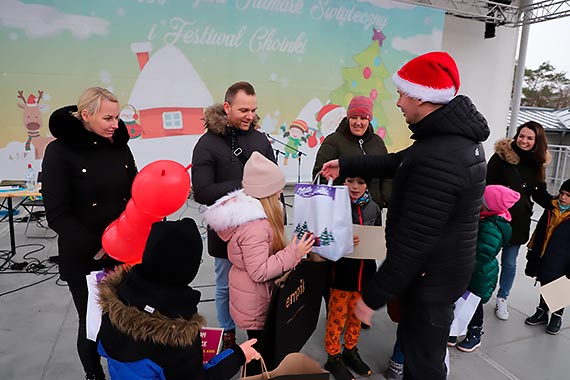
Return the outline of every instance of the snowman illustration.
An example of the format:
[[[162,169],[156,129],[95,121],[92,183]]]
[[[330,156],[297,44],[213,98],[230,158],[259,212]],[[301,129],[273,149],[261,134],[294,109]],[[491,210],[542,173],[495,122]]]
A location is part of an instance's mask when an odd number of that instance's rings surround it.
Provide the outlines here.
[[[285,129],[284,125],[280,128],[285,131],[283,137],[288,138],[285,148],[284,158],[283,163],[286,167],[288,161],[289,155],[294,159],[298,157],[299,148],[301,147],[303,143],[307,141],[305,136],[309,130],[307,123],[303,120],[297,119],[290,123],[289,127]]]

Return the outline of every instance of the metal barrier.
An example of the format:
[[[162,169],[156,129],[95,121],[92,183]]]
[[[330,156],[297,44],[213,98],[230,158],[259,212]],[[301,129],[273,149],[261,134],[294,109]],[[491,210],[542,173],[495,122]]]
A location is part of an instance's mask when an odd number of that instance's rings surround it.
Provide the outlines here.
[[[548,145],[548,149],[552,156],[552,160],[546,171],[546,179],[549,190],[551,194],[557,194],[562,182],[570,177],[570,146],[560,145]]]

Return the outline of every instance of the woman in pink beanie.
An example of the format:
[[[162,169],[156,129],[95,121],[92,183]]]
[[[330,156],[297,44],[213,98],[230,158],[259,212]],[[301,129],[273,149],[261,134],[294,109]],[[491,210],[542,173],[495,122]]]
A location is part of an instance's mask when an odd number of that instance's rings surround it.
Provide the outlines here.
[[[299,240],[295,235],[288,245],[285,237],[283,207],[279,199],[286,181],[279,167],[258,152],[254,152],[245,164],[242,184],[243,189],[234,191],[221,198],[204,213],[206,221],[228,245],[228,258],[233,264],[229,274],[230,294],[230,313],[239,328],[246,331],[249,339],[257,338],[258,342],[256,348],[259,352],[261,344],[260,340],[271,296],[272,280],[296,266],[303,256],[309,253],[314,243],[314,236],[306,234]],[[248,367],[248,374],[254,374],[260,369]]]

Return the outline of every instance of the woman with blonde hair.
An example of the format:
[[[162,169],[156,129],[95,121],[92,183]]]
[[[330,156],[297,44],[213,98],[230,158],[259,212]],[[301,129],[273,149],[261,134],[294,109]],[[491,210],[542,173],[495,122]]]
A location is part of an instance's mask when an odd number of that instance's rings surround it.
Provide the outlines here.
[[[233,264],[229,273],[230,295],[230,313],[238,328],[246,331],[249,339],[258,338],[258,344],[254,347],[259,351],[263,342],[259,341],[266,317],[272,290],[272,280],[294,267],[312,248],[314,241],[313,235],[305,234],[300,240],[295,236],[290,243],[286,243],[283,221],[283,209],[280,198],[285,182],[285,177],[277,165],[258,152],[253,152],[245,165],[242,184],[243,189],[232,192],[221,198],[214,204],[208,208],[204,215],[207,222],[228,245],[228,258]]]
[[[98,87],[91,87],[84,91],[76,105],[63,107],[53,112],[49,120],[49,129],[56,139],[47,146],[42,165],[42,190],[49,226],[58,233],[59,269],[61,279],[67,282],[79,319],[77,346],[79,356],[85,372],[86,379],[101,380],[105,378],[95,342],[88,340],[86,336],[86,319],[88,290],[85,276],[92,271],[115,266],[118,262],[107,257],[102,248],[101,240],[105,228],[121,214],[131,196],[131,186],[137,171],[133,156],[127,144],[129,136],[126,126],[119,118],[120,107],[118,99],[108,90]]]

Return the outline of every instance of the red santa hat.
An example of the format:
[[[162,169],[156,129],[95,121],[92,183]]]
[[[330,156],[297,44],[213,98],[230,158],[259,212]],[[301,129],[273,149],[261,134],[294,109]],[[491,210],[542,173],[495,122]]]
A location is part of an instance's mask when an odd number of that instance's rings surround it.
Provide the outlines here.
[[[30,94],[28,98],[26,103],[28,107],[35,107],[37,106],[36,97],[32,94]]]
[[[320,122],[326,114],[337,108],[341,107],[340,106],[335,104],[326,104],[320,109],[317,115],[316,120],[318,122]]]
[[[447,52],[430,52],[415,58],[405,64],[397,73],[393,75],[393,80],[399,90],[410,97],[424,101],[439,104],[445,104],[450,102],[456,95],[460,86],[460,78],[457,66],[452,57]]]

